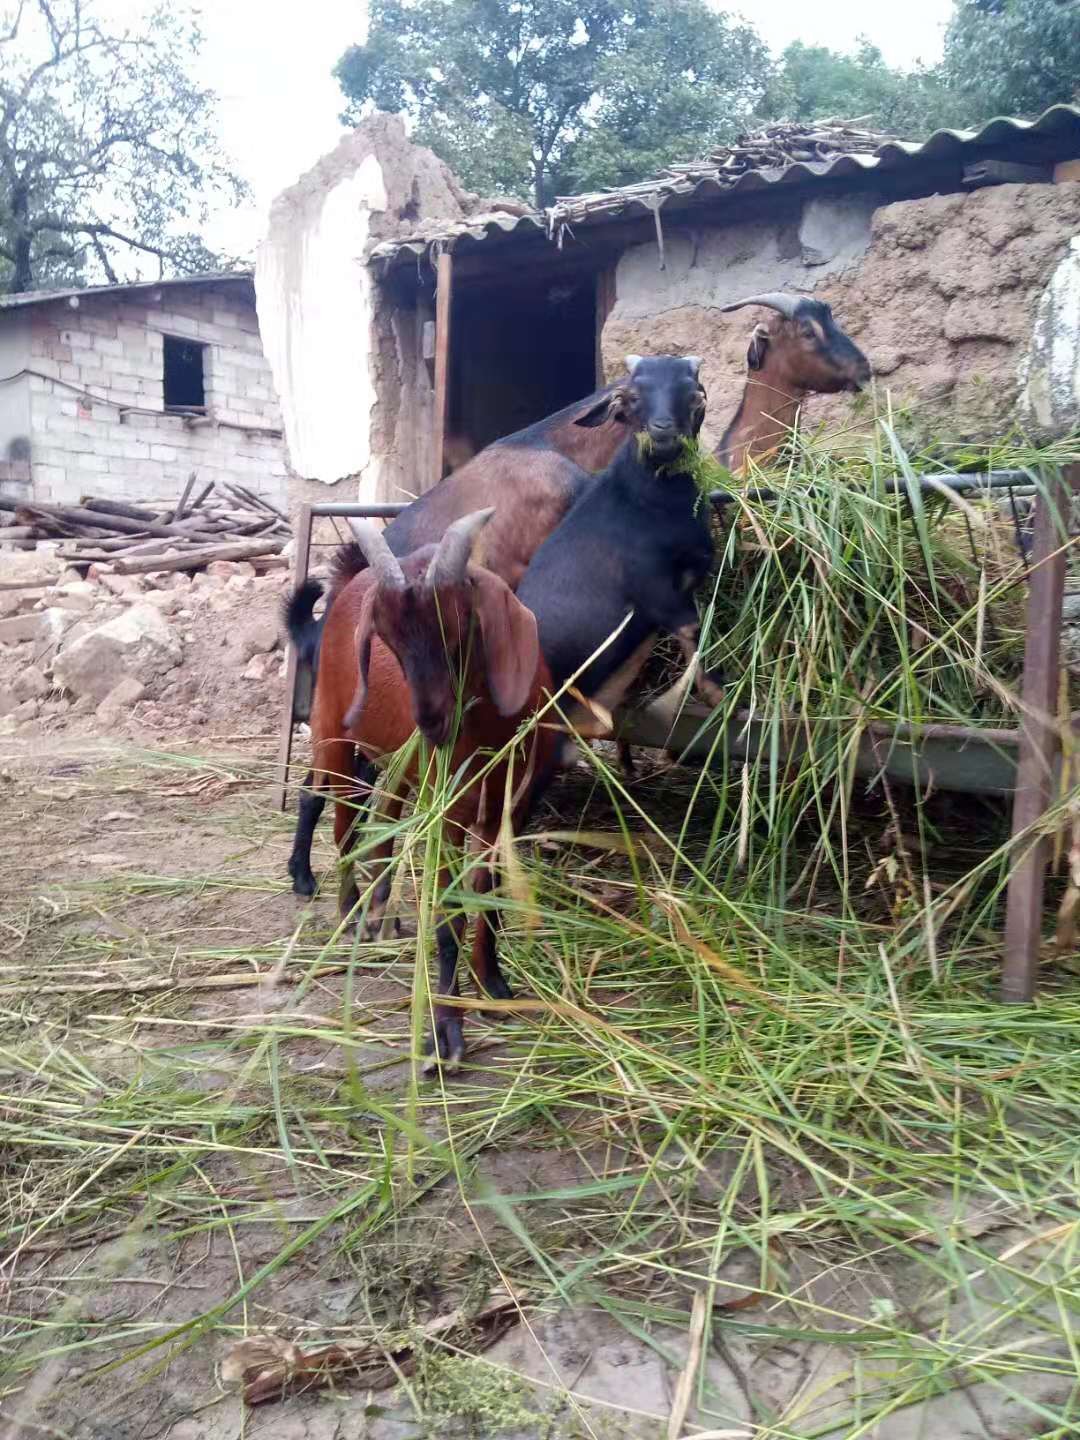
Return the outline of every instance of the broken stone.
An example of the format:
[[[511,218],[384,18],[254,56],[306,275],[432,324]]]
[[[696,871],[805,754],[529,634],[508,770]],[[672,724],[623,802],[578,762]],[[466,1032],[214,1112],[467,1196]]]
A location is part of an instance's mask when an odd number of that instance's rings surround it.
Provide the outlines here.
[[[271,615],[254,619],[247,624],[239,638],[240,659],[245,663],[255,655],[271,653],[280,643],[280,633],[277,619]]]
[[[181,641],[156,608],[142,604],[135,605],[104,625],[93,629],[65,647],[57,658],[53,668],[54,680],[77,695],[89,694],[100,700],[105,700],[121,681],[129,676],[144,684],[166,673],[180,663],[182,656]]]
[[[39,699],[31,698],[20,703],[12,713],[12,718],[20,724],[35,720],[38,716],[41,707]]]
[[[146,685],[130,676],[121,680],[109,693],[97,708],[97,716],[106,723],[113,724],[119,720],[124,712],[142,699],[146,692]]]
[[[29,666],[18,675],[13,683],[12,690],[18,701],[25,701],[29,699],[40,699],[49,693],[51,686],[43,671],[38,666]]]
[[[114,594],[123,597],[141,594],[142,588],[139,577],[119,575],[105,572],[98,572],[93,576],[99,584]],[[91,567],[91,574],[94,574],[94,567]]]
[[[32,609],[38,604],[44,593],[38,589],[21,589],[17,590],[0,591],[0,617],[13,616]]]
[[[256,681],[265,681],[276,667],[272,656],[264,653],[252,656],[242,673],[244,679]]]
[[[192,577],[192,590],[199,593],[216,592],[221,588],[221,584],[217,578],[207,572],[199,572]]]
[[[67,569],[66,563],[53,552],[40,545],[32,551],[0,551],[0,575],[6,581],[30,585],[38,584],[47,586],[56,582]]]
[[[163,614],[173,614],[178,610],[182,602],[182,597],[178,592],[171,590],[155,590],[139,597],[141,603],[151,605]]]
[[[210,577],[226,581],[237,574],[237,566],[231,561],[219,560],[208,563],[205,572]]]
[[[37,646],[51,646],[59,643],[62,636],[75,622],[76,616],[54,607],[38,612],[32,612],[0,621],[0,645],[14,645],[29,642]]]
[[[74,614],[87,614],[93,610],[95,603],[94,595],[54,593],[38,603],[43,608],[53,607],[67,611]]]
[[[15,710],[20,702],[12,687],[0,687],[0,717],[12,714]]]

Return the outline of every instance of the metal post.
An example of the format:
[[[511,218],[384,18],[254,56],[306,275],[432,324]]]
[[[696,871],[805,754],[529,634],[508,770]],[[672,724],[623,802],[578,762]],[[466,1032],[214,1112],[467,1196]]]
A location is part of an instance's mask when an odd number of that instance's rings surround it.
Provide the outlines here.
[[[295,647],[290,641],[287,652],[286,689],[286,704],[280,732],[273,803],[278,812],[285,810],[295,720],[298,670],[298,658]],[[295,540],[293,587],[303,584],[308,575],[312,524],[312,505],[304,504],[300,508]]]
[[[1014,839],[1032,830],[1050,806],[1055,764],[1062,745],[1057,722],[1061,630],[1065,579],[1070,495],[1080,481],[1080,466],[1069,466],[1061,476],[1048,477],[1046,495],[1040,495],[1036,509],[1028,595],[1017,786],[1013,804],[1012,833]],[[1004,959],[1001,994],[1006,1003],[1026,1003],[1034,997],[1042,932],[1044,884],[1051,839],[1044,835],[1030,841],[1013,864],[1008,885]]]
[[[301,506],[296,530],[293,585],[298,586],[306,580],[309,572],[311,539],[313,520],[320,517],[343,518],[391,519],[408,507],[404,502],[373,503],[365,505],[334,502]],[[272,793],[272,802],[279,811],[284,811],[286,804],[293,735],[296,722],[299,682],[304,678],[313,690],[314,678],[306,665],[302,672],[294,649],[290,643],[287,654],[286,685],[286,700],[280,733],[275,787]]]

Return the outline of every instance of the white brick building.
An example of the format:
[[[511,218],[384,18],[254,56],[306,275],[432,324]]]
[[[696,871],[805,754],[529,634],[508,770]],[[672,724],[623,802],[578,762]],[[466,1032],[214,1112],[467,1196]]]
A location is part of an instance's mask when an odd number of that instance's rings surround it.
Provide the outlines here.
[[[30,500],[75,503],[86,493],[133,500],[176,495],[194,470],[200,482],[234,480],[279,503],[286,499],[286,467],[279,406],[261,344],[251,275],[235,273],[171,281],[0,296],[0,493]]]

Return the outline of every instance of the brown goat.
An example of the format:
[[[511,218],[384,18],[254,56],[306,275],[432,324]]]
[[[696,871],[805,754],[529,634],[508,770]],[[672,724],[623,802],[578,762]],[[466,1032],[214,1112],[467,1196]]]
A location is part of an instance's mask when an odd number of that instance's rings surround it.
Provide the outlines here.
[[[379,532],[369,525],[361,540],[370,567],[343,583],[327,616],[312,711],[313,791],[301,798],[301,819],[289,872],[295,876],[309,870],[311,837],[326,791],[335,798],[335,839],[344,860],[351,846],[358,806],[371,794],[371,773],[357,783],[354,752],[371,763],[399,751],[418,729],[431,747],[450,747],[450,769],[457,791],[444,816],[444,836],[450,843],[480,845],[483,857],[475,874],[474,889],[483,894],[495,884],[493,851],[500,833],[508,785],[513,788],[511,828],[524,824],[534,790],[549,774],[558,737],[549,727],[535,726],[523,738],[520,749],[493,762],[491,757],[510,745],[521,721],[536,711],[550,679],[540,653],[535,619],[497,575],[468,561],[474,540],[492,513],[488,510],[457,519],[439,542],[396,560]],[[439,964],[433,1058],[455,1067],[464,1052],[461,1016],[448,1002],[458,995],[456,968],[465,917],[448,918],[443,900],[436,929]],[[487,912],[478,917],[470,965],[480,991],[496,999],[511,996],[498,964],[495,922]],[[376,881],[367,910],[368,932],[377,931],[389,892],[390,839],[372,853]],[[404,789],[382,801],[380,810],[391,822],[401,814],[405,790],[419,787],[423,760],[415,753],[404,775]],[[344,863],[338,905],[344,920],[361,904],[352,864]],[[442,896],[451,880],[445,866],[438,877]]]
[[[736,474],[744,473],[749,459],[762,460],[775,451],[789,435],[806,394],[858,391],[870,382],[871,370],[867,358],[834,321],[830,307],[822,301],[775,292],[756,296],[722,307],[726,313],[757,304],[778,312],[780,321],[756,326],[747,352],[748,379],[738,408],[714,455]]]

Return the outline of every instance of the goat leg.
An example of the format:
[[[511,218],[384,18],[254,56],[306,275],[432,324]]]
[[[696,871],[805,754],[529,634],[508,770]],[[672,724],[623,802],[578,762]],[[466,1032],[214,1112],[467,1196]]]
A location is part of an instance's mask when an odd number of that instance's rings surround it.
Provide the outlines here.
[[[364,939],[379,940],[386,908],[392,888],[392,860],[395,838],[391,835],[372,849],[364,864],[365,874],[376,879],[368,903],[364,927]],[[404,796],[398,792],[380,794],[378,800],[372,799],[372,809],[377,818],[392,826],[400,817],[404,803]],[[400,924],[395,920],[395,932],[400,934]]]
[[[708,704],[715,707],[723,703],[725,679],[723,671],[719,669],[705,671],[700,664],[700,642],[701,628],[699,619],[695,616],[693,623],[676,630],[675,636],[692,677],[692,682],[702,699]]]
[[[434,1035],[427,1047],[428,1058],[423,1071],[430,1075],[440,1065],[452,1072],[460,1065],[465,1049],[461,1013],[456,1008],[442,1003],[444,999],[457,998],[460,994],[457,976],[457,964],[465,922],[463,913],[448,919],[443,913],[435,924],[439,969],[436,1001],[434,1007]],[[450,878],[448,870],[440,870],[439,885],[444,898],[449,888]]]
[[[355,846],[357,832],[362,825],[371,796],[375,770],[371,762],[359,756],[350,744],[346,761],[349,770],[340,772],[351,774],[351,782],[347,783],[335,806],[335,842],[339,852],[341,868],[339,880],[338,903],[339,915],[342,921],[351,922],[361,898],[355,880],[355,863],[351,853]]]
[[[497,909],[479,911],[476,921],[470,961],[470,967],[479,993],[492,999],[501,1000],[512,998],[512,992],[502,973],[498,960],[498,940],[502,926],[501,912]],[[490,894],[498,889],[498,879],[494,862],[493,849],[497,836],[497,832],[484,836],[487,859],[478,869],[473,882],[473,892],[478,895]]]
[[[298,895],[307,897],[315,894],[316,882],[310,864],[313,835],[326,803],[326,795],[315,787],[315,772],[310,769],[304,780],[299,799],[297,827],[287,869],[293,883],[293,891]]]

